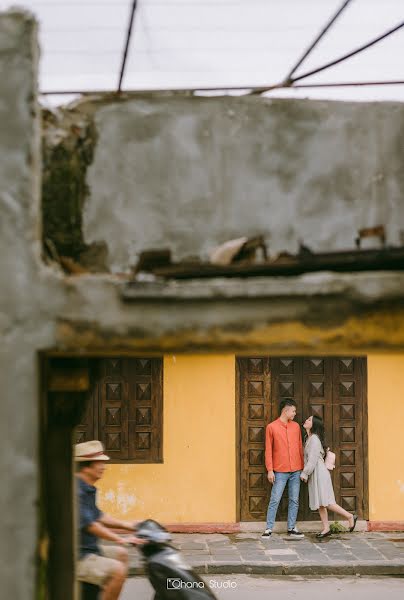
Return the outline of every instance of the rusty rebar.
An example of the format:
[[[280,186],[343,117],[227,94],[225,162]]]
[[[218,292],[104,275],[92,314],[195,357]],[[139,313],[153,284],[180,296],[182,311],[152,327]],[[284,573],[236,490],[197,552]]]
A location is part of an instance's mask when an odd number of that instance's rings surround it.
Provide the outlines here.
[[[185,88],[170,88],[152,89],[148,88],[142,89],[129,89],[124,92],[126,94],[161,93],[169,91],[182,92],[224,91],[228,90],[241,91],[255,91],[260,93],[277,89],[285,89],[285,86],[278,84],[278,85],[262,87],[245,85],[241,86],[233,86]],[[339,87],[376,86],[399,85],[404,85],[404,80],[387,80],[383,81],[344,82],[301,84],[291,86],[292,89],[313,88]],[[115,94],[113,90],[103,89],[105,90],[55,90],[40,92],[40,96],[61,95],[82,95]]]
[[[295,64],[286,77],[285,80],[287,82],[291,80],[292,76],[299,67],[303,62],[309,55],[332,26],[335,22],[351,1],[352,0],[345,0],[337,11],[322,29],[317,36]]]
[[[122,84],[125,71],[128,53],[132,32],[134,20],[137,4],[137,0],[133,0],[132,3],[131,11],[129,19],[125,44],[122,59],[117,92],[120,93],[122,88]]]
[[[387,31],[381,35],[371,40],[365,44],[351,51],[332,61],[305,73],[297,77],[291,79],[287,84],[292,85],[297,81],[304,79],[310,76],[318,73],[323,71],[352,57],[367,49],[396,32],[404,26],[404,21]]]

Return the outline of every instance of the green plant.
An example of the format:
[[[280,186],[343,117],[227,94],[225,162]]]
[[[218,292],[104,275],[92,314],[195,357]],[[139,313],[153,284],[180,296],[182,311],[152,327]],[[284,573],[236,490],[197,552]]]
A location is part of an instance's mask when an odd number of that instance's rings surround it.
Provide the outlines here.
[[[346,533],[347,531],[346,527],[345,527],[341,524],[338,522],[336,521],[332,523],[331,522],[330,527],[331,533],[336,534],[342,533]]]

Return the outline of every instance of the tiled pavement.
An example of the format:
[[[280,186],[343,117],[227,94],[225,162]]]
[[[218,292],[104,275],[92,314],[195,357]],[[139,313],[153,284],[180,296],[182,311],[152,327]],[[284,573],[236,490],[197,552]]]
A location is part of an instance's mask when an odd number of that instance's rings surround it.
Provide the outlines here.
[[[172,543],[181,553],[186,562],[201,573],[266,573],[275,575],[288,574],[350,575],[355,574],[394,575],[404,575],[404,533],[360,533],[335,535],[320,541],[316,539],[314,534],[308,533],[303,540],[290,540],[286,535],[274,534],[268,539],[264,539],[257,533],[237,533],[235,534],[174,534]],[[142,563],[139,558],[139,553],[134,549],[131,553],[131,575],[143,573]]]

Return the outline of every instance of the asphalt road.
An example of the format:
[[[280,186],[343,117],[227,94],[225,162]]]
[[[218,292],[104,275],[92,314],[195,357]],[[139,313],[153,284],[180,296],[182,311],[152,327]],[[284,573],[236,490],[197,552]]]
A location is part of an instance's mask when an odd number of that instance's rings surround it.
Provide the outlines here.
[[[402,600],[404,596],[404,578],[364,577],[355,577],[333,578],[329,577],[317,578],[290,577],[268,578],[259,576],[237,575],[221,575],[209,576],[203,578],[210,584],[219,600],[265,600],[277,598],[284,600],[353,600],[381,600]],[[134,578],[127,581],[121,600],[151,600],[153,596],[153,591],[147,579],[143,578]]]

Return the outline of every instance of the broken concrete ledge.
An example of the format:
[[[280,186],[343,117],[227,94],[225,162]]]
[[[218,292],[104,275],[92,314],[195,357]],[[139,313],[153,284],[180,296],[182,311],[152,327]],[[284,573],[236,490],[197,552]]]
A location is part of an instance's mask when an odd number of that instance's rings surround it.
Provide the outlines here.
[[[122,299],[129,302],[135,302],[163,300],[187,301],[194,300],[216,300],[220,298],[233,300],[251,298],[308,297],[349,296],[358,302],[369,303],[382,300],[403,299],[404,271],[388,271],[345,273],[339,273],[327,271],[320,271],[315,273],[308,273],[296,276],[286,277],[228,278],[197,279],[181,281],[156,279],[156,281],[133,281],[124,284],[121,289]]]
[[[122,292],[127,288],[120,277],[87,275],[63,278],[65,293],[64,302],[57,320],[55,346],[46,350],[66,353],[80,350],[82,354],[108,351],[125,352],[245,352],[270,354],[309,353],[339,354],[370,353],[376,351],[404,351],[404,272],[372,273],[350,275],[323,272],[304,276],[250,281],[246,280],[138,283],[129,285],[130,295]],[[102,306],[102,319],[98,316]]]
[[[331,564],[306,563],[302,564],[270,563],[262,561],[248,562],[217,561],[214,563],[207,563],[193,564],[192,567],[199,575],[214,574],[240,574],[263,575],[270,577],[275,576],[288,576],[301,575],[306,576],[310,575],[315,576],[404,576],[404,562],[381,561],[351,562],[338,562],[336,561]],[[129,571],[129,577],[145,576],[145,571],[144,567],[132,567]]]

